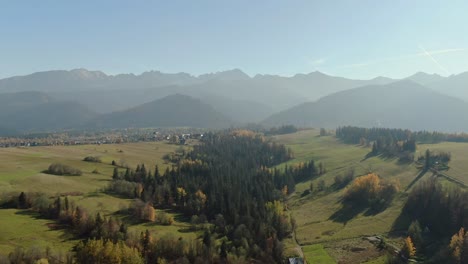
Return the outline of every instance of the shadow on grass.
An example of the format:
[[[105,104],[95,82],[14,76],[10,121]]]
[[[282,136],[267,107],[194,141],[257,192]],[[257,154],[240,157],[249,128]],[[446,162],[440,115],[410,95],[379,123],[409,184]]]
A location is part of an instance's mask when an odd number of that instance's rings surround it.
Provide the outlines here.
[[[110,182],[113,180],[111,179],[99,179],[96,181],[101,181]]]
[[[406,235],[407,233],[408,228],[411,223],[411,220],[409,216],[408,216],[403,212],[401,212],[401,213],[393,223],[389,233],[388,234],[389,238],[401,237],[402,236]]]
[[[16,212],[14,213],[17,215],[23,215],[32,217],[36,219],[44,219],[46,218],[41,218],[39,214],[38,213],[28,209],[20,209]]]
[[[405,192],[407,192],[417,181],[423,177],[428,170],[426,169],[422,169],[409,185],[406,187]]]
[[[185,227],[187,228],[181,228],[177,230],[178,232],[183,233],[191,233],[196,232],[193,228],[189,227]]]
[[[371,152],[370,152],[366,154],[362,160],[359,161],[361,162],[366,161],[368,159],[379,155]]]
[[[387,153],[374,153],[370,152],[366,154],[362,160],[359,161],[361,162],[366,161],[368,159],[374,157],[378,157],[383,160],[386,161],[391,161],[399,158],[395,155]]]
[[[31,210],[23,209],[25,210],[20,210],[14,213],[18,215],[28,216],[34,219],[35,220],[48,220],[48,222],[44,224],[50,229],[47,231],[62,231],[59,237],[63,242],[72,240],[77,239],[72,232],[69,226],[65,224],[60,223],[55,220],[47,218],[42,216],[38,213]]]
[[[363,212],[367,209],[367,206],[363,205],[358,205],[350,203],[343,203],[343,204],[342,208],[341,208],[332,215],[330,216],[329,220],[345,224],[359,214]]]
[[[342,207],[331,216],[330,216],[329,220],[345,224],[349,221],[356,217],[358,214],[363,213],[364,216],[373,216],[378,214],[386,210],[390,203],[382,204],[378,206],[373,206],[373,207],[366,203],[348,202],[342,202]]]

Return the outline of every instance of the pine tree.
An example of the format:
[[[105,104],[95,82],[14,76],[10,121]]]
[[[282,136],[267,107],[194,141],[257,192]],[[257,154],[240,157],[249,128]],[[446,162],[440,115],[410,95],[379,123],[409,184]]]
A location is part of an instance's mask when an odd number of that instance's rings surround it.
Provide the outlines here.
[[[115,180],[119,179],[119,174],[118,169],[116,166],[113,171],[112,179]]]
[[[18,207],[21,209],[23,209],[27,208],[27,203],[26,194],[23,192],[21,192],[18,198]]]

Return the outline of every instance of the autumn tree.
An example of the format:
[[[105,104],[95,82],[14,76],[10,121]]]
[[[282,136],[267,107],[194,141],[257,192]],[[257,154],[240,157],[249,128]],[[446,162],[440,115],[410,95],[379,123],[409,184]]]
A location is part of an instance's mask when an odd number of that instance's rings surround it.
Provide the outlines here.
[[[465,229],[462,227],[457,233],[452,236],[449,246],[450,252],[451,250],[451,255],[455,263],[466,263],[468,260],[468,232],[465,232]]]
[[[102,239],[96,240],[92,239],[90,240],[81,242],[77,245],[76,250],[76,258],[78,263],[105,263],[128,264],[143,264],[144,262],[138,251],[134,248],[131,248],[127,246],[121,241],[117,243],[113,243],[112,241],[106,241]]]
[[[156,213],[154,208],[152,204],[150,203],[146,203],[143,209],[143,212],[142,219],[147,221],[154,222],[155,220]]]
[[[401,250],[401,253],[404,257],[408,259],[415,256],[416,252],[416,249],[410,236],[409,236],[405,239],[403,247]]]

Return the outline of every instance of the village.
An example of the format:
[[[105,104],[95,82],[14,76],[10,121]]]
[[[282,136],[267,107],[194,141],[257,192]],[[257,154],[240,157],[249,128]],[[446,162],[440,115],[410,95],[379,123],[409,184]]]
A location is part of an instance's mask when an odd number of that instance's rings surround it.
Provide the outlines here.
[[[0,148],[17,147],[54,146],[81,145],[121,144],[126,143],[164,141],[173,144],[186,145],[190,139],[201,139],[203,136],[203,129],[181,128],[166,129],[162,128],[160,129],[129,129],[102,131],[96,131],[92,132],[86,131],[60,132],[53,133],[29,134],[25,134],[21,136],[11,137],[0,137]]]

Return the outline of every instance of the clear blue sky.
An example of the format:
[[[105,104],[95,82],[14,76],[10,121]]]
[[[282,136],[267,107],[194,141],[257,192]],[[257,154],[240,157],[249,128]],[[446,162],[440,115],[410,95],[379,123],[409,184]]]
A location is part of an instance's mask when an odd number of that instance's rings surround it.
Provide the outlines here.
[[[354,78],[372,78],[377,76],[402,77],[421,71],[446,75],[468,71],[468,1],[370,0],[366,1],[350,0],[337,1],[285,0],[272,1],[250,0],[225,1],[221,0],[110,1],[33,1],[16,1],[1,1],[0,10],[0,77],[4,77],[54,69],[86,68],[92,70],[101,70],[107,73],[139,73],[151,70],[197,74],[238,68],[250,75],[260,74],[279,74],[288,76],[318,70],[329,74]]]

